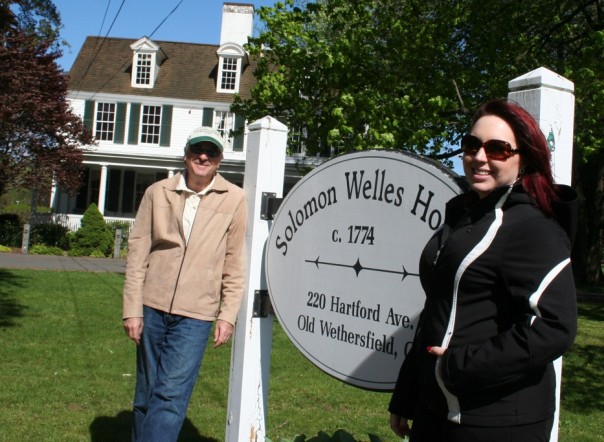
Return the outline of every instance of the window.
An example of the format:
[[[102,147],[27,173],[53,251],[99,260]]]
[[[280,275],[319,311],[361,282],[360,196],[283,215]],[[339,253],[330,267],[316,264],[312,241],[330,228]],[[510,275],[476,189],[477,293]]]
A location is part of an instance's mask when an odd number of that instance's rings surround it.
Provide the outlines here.
[[[234,114],[230,112],[226,111],[216,111],[214,121],[214,127],[221,135],[227,145],[230,145],[231,141],[231,132],[234,128]]]
[[[222,67],[221,84],[220,88],[225,91],[236,91],[237,87],[237,72],[238,60],[234,58],[226,58],[226,57],[222,59]]]
[[[219,47],[217,51],[218,59],[218,73],[216,85],[217,92],[228,93],[235,93],[239,91],[239,86],[244,66],[246,65],[247,55],[243,47],[236,43],[225,43]]]
[[[95,133],[95,137],[97,140],[108,141],[113,141],[115,128],[116,107],[115,103],[103,103],[99,102],[97,105],[96,120]]]
[[[135,78],[135,85],[151,85],[151,78],[153,57],[152,54],[146,53],[138,53],[136,57]]]
[[[135,88],[153,88],[156,80],[159,74],[159,70],[163,60],[165,60],[165,55],[158,45],[145,36],[129,46],[133,52],[131,75],[131,86]]]
[[[159,144],[161,124],[161,106],[152,106],[144,105],[142,110],[141,129],[141,133],[140,144]]]
[[[289,144],[288,146],[290,150],[290,154],[295,155],[305,155],[306,151],[306,142],[305,142],[307,135],[307,129],[302,127],[299,131],[291,131],[289,135]]]

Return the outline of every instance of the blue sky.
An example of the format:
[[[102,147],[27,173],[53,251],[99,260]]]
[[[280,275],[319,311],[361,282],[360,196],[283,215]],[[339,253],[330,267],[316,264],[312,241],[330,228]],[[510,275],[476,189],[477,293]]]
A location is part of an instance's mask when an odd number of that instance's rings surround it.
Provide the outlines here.
[[[146,35],[157,40],[213,44],[219,44],[223,0],[53,0],[61,16],[63,26],[61,36],[71,47],[63,47],[64,56],[59,59],[59,63],[66,72],[70,69],[86,37],[91,35],[98,36],[119,37],[137,39]],[[230,2],[252,4],[257,9],[262,6],[272,6],[277,0],[230,0]],[[257,32],[259,21],[255,18],[254,31]]]

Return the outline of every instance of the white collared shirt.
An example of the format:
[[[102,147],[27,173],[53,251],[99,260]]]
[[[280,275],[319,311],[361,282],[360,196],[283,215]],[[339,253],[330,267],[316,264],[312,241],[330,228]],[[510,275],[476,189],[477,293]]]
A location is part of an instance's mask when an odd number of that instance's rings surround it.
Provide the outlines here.
[[[199,192],[196,192],[188,188],[185,177],[186,171],[181,175],[181,179],[177,186],[177,190],[183,191],[185,195],[185,204],[183,212],[183,228],[186,242],[188,245],[188,242],[196,214],[197,209],[203,196],[209,192],[214,185],[215,177],[212,180],[209,185]]]

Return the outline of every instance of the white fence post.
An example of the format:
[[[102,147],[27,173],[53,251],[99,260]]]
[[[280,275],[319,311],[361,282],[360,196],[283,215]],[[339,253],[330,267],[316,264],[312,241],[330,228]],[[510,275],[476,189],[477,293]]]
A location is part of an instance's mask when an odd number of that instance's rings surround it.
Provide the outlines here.
[[[273,318],[271,314],[266,317],[257,317],[254,313],[254,300],[261,297],[260,290],[266,290],[266,279],[264,273],[264,249],[270,230],[271,221],[261,218],[261,213],[263,194],[271,193],[278,197],[282,196],[284,178],[285,156],[287,137],[287,127],[272,117],[266,117],[249,125],[244,184],[247,193],[248,209],[248,220],[246,240],[247,266],[246,288],[233,339],[225,441],[230,442],[264,442],[266,435],[266,417],[272,336]]]
[[[552,169],[556,183],[571,185],[572,175],[573,133],[575,100],[574,93],[574,83],[567,79],[545,68],[541,67],[524,75],[512,80],[508,84],[509,90],[508,99],[513,100],[527,110],[539,123],[541,129],[548,141],[552,156]],[[558,442],[558,436],[562,366],[562,357],[554,362],[556,373],[556,412],[550,442]]]

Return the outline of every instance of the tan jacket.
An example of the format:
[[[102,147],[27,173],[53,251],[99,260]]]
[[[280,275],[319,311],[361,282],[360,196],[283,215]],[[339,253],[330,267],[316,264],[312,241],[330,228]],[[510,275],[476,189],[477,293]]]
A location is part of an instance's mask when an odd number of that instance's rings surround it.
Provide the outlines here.
[[[245,192],[217,174],[213,188],[201,199],[187,246],[185,240],[182,222],[185,199],[184,193],[176,188],[181,177],[181,173],[153,184],[146,190],[128,241],[128,254],[123,299],[123,318],[143,317],[143,304],[165,312],[203,320],[222,319],[234,325],[244,290],[244,247],[247,214]]]

